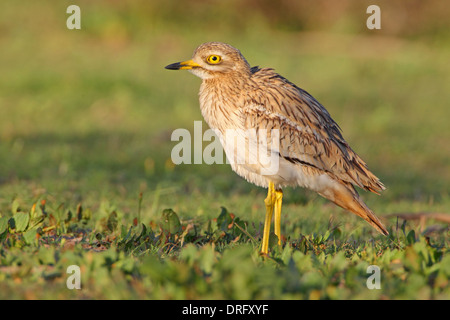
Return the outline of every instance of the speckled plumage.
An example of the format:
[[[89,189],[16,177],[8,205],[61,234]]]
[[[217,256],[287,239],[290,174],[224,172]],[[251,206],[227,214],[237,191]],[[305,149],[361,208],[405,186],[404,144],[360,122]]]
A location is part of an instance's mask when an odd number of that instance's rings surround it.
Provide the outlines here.
[[[265,175],[261,173],[262,165],[245,163],[231,163],[233,170],[250,182],[263,187],[268,187],[271,182],[278,191],[285,186],[301,186],[315,191],[331,201],[363,218],[381,233],[388,234],[387,230],[360,198],[353,185],[377,193],[385,189],[379,179],[369,171],[366,164],[350,147],[343,137],[339,127],[327,111],[315,98],[280,75],[270,68],[251,67],[239,51],[230,45],[217,42],[201,44],[194,52],[192,60],[168,66],[169,69],[186,69],[203,79],[199,92],[200,108],[205,121],[219,134],[226,153],[235,152],[245,158],[245,148],[228,147],[228,142],[224,137],[227,130],[266,130],[270,136],[272,128],[278,130],[279,140],[276,146],[269,143],[269,153],[278,157],[279,169],[275,174]],[[213,55],[221,57],[220,63],[208,63],[207,59]],[[248,143],[258,145],[251,135],[244,137]]]

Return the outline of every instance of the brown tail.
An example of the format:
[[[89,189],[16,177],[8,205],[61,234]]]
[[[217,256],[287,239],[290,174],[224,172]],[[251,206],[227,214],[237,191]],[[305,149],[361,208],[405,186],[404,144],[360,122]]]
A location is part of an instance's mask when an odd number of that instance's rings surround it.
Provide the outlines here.
[[[384,235],[388,235],[389,233],[385,227],[374,214],[361,199],[356,191],[351,184],[343,182],[341,183],[336,183],[333,190],[328,189],[325,193],[319,193],[324,197],[330,200],[339,206],[357,215],[367,221],[371,225],[378,231]]]

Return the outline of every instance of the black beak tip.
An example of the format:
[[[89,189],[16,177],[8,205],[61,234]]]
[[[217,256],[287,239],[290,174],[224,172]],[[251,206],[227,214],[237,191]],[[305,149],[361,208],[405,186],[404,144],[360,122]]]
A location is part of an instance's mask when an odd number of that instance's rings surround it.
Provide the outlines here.
[[[179,70],[181,66],[180,63],[174,63],[172,64],[168,65],[164,68],[166,69],[171,70]]]

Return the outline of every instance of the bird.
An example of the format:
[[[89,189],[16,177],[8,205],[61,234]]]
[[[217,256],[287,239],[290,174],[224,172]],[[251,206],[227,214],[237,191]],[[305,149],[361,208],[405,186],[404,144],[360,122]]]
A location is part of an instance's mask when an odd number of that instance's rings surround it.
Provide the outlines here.
[[[366,163],[352,149],[343,137],[341,129],[328,112],[314,97],[270,68],[251,67],[240,51],[231,45],[220,42],[206,42],[196,48],[190,60],[169,64],[165,68],[171,70],[187,70],[202,79],[199,92],[199,100],[201,113],[208,126],[217,133],[227,158],[233,158],[230,162],[232,170],[249,182],[269,190],[264,201],[266,212],[260,253],[267,256],[269,252],[269,241],[272,219],[274,223],[274,232],[281,246],[281,211],[284,187],[301,187],[312,190],[330,201],[365,220],[380,233],[386,236],[390,233],[374,213],[363,201],[355,187],[378,194],[385,189],[384,185],[368,168]],[[239,144],[233,139],[227,139],[229,131],[244,139]],[[268,165],[263,156],[273,159],[277,166]],[[259,157],[254,156],[255,151],[262,150]]]

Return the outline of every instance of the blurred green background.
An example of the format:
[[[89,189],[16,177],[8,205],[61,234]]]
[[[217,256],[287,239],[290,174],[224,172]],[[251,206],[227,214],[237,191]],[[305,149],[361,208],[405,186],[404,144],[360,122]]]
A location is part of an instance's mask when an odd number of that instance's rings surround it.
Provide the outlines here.
[[[174,168],[170,163],[170,150],[176,143],[170,141],[170,133],[177,128],[186,128],[192,132],[194,120],[201,120],[197,97],[200,80],[185,72],[169,72],[163,68],[167,64],[189,58],[197,45],[207,41],[223,41],[238,47],[251,64],[271,67],[316,97],[328,110],[343,130],[344,136],[389,188],[381,197],[374,197],[374,201],[390,202],[403,200],[430,203],[448,201],[450,156],[449,95],[450,5],[443,1],[380,1],[382,30],[368,30],[366,25],[368,1],[341,1],[337,3],[326,1],[211,1],[76,1],[81,9],[81,30],[67,30],[66,25],[68,1],[3,1],[0,5],[0,160],[0,210],[5,210],[16,195],[28,198],[46,195],[71,201],[95,201],[100,197],[116,194],[124,197],[142,191],[152,193],[157,187],[171,192],[231,193],[249,191],[265,193],[236,177],[226,165],[182,165]],[[158,205],[173,207],[184,206],[170,195]],[[288,192],[293,200],[304,197],[302,191]]]
[[[205,216],[216,217],[222,206],[254,221],[263,221],[265,190],[253,186],[235,175],[227,165],[173,165],[170,160],[171,149],[177,142],[170,141],[171,132],[179,127],[193,132],[194,120],[202,120],[198,104],[199,79],[186,72],[173,72],[163,69],[168,64],[190,58],[194,49],[205,41],[222,41],[239,48],[251,65],[272,68],[316,97],[328,110],[343,131],[344,137],[388,188],[380,197],[362,192],[369,206],[381,215],[399,212],[448,212],[450,205],[450,89],[450,3],[443,1],[362,1],[358,0],[330,1],[209,0],[95,1],[5,1],[0,2],[0,213],[9,213],[14,198],[28,208],[41,199],[46,199],[48,206],[58,207],[62,203],[71,208],[80,203],[94,211],[108,202],[130,217],[136,216],[139,192],[143,192],[142,215],[147,221],[167,207],[173,208],[182,219]],[[326,213],[320,219],[312,215],[318,202],[326,212],[343,212],[310,192],[288,189],[285,193],[285,214],[292,217],[299,215],[320,221],[329,219]],[[381,30],[368,30],[366,9],[371,3],[381,6]],[[81,30],[67,30],[67,6],[77,4],[81,9]],[[351,220],[353,226],[361,226],[362,221]],[[317,231],[312,228],[301,230],[306,233]],[[395,219],[386,224],[395,226]]]

